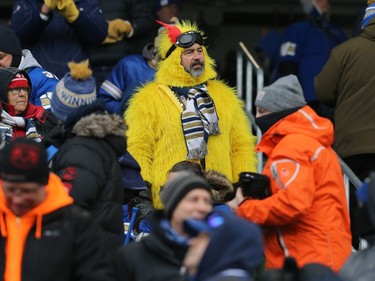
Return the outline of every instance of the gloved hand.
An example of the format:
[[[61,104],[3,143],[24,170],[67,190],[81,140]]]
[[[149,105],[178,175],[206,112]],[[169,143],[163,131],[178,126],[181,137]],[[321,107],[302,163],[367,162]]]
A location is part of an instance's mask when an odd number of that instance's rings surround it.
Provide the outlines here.
[[[143,217],[147,217],[149,214],[155,210],[152,204],[152,198],[151,185],[149,182],[145,181],[146,185],[146,189],[139,192],[139,196],[135,197],[131,202],[130,205],[131,205],[138,208],[140,212]]]
[[[79,15],[79,11],[73,0],[45,0],[48,1],[57,1],[56,10],[70,23],[74,22],[78,17]]]
[[[133,28],[130,22],[118,18],[110,21],[108,21],[108,34],[102,44],[107,44],[114,43],[118,42],[122,40],[124,36],[131,37],[133,33]]]

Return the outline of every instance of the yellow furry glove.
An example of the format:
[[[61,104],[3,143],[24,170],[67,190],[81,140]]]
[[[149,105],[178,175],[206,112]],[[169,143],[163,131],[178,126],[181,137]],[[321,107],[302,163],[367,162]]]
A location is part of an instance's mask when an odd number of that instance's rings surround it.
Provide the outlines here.
[[[133,28],[130,22],[118,18],[107,22],[109,23],[108,24],[108,35],[105,39],[102,44],[108,44],[115,43],[122,40],[124,36],[131,37],[133,33]]]
[[[57,0],[56,10],[70,23],[74,22],[78,17],[79,15],[79,11],[73,0]]]

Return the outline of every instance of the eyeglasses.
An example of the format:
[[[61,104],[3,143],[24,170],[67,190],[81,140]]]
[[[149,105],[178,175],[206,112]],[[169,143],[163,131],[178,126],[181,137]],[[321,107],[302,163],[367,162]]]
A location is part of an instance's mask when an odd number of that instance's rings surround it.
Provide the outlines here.
[[[17,96],[15,95],[19,96],[21,94],[21,90],[23,91],[25,95],[28,95],[30,92],[30,87],[17,87],[8,89],[11,93],[12,95]]]
[[[194,31],[190,31],[183,33],[178,36],[176,42],[170,48],[166,54],[165,58],[168,58],[171,53],[175,50],[176,46],[178,46],[182,48],[188,48],[197,43],[200,45],[205,45],[205,41],[201,34]]]

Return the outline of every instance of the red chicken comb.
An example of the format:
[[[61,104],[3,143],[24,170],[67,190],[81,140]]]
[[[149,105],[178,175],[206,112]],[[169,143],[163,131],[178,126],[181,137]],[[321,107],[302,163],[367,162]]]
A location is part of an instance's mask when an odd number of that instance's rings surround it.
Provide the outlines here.
[[[181,31],[174,25],[167,24],[163,22],[156,20],[157,23],[161,25],[167,29],[168,36],[170,39],[172,44],[175,44],[179,35],[181,34]]]

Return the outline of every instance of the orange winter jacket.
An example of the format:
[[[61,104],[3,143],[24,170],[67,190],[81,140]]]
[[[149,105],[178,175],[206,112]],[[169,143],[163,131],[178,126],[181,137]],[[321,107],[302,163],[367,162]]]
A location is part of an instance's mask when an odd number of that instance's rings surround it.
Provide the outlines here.
[[[16,217],[11,210],[7,208],[3,192],[0,191],[0,224],[1,236],[7,239],[6,242],[5,252],[6,260],[5,264],[4,281],[21,281],[21,270],[23,253],[27,236],[32,227],[36,224],[35,237],[37,239],[41,239],[43,216],[51,213],[65,206],[73,204],[73,199],[68,195],[67,191],[57,175],[51,173],[46,188],[46,197],[44,201],[21,217]],[[2,185],[0,181],[0,189]]]
[[[265,247],[266,263],[267,268],[281,268],[285,257],[290,256],[295,258],[299,266],[312,262],[318,262],[338,271],[351,253],[351,241],[350,224],[346,196],[340,164],[335,153],[331,147],[334,136],[332,123],[327,119],[318,116],[308,105],[276,122],[263,136],[256,149],[266,154],[269,158],[262,173],[270,177],[272,195],[264,200],[247,200],[238,207],[238,215],[263,226]]]

